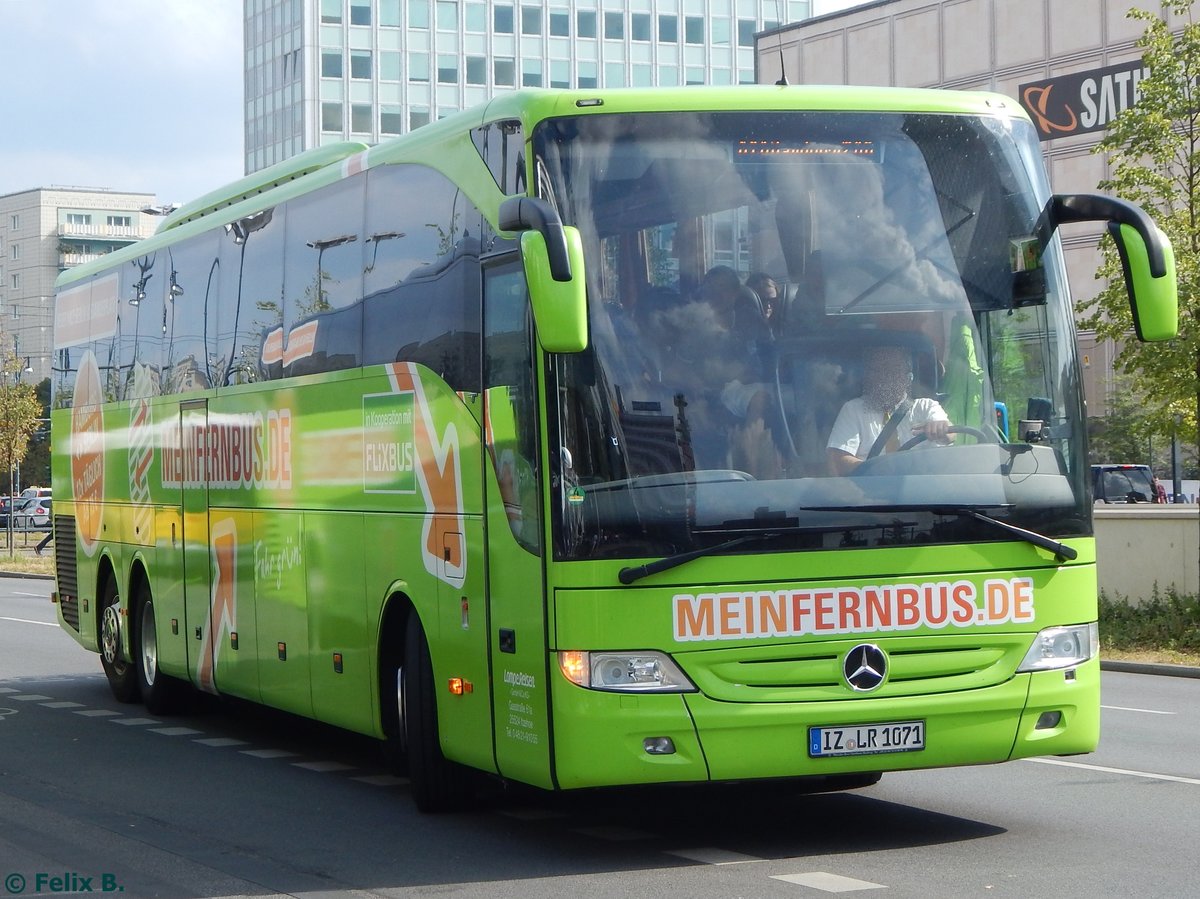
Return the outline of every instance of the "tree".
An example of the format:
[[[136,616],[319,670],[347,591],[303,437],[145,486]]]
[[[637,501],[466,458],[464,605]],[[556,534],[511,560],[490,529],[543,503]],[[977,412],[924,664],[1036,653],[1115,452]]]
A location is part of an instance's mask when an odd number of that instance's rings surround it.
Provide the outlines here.
[[[39,419],[42,415],[42,405],[36,394],[35,386],[22,383],[19,379],[23,369],[22,361],[9,349],[0,350],[0,470],[9,473],[11,490],[11,473],[25,458],[31,438],[39,425]]]
[[[40,407],[38,425],[29,443],[26,456],[22,463],[22,479],[26,485],[49,486],[51,481],[51,467],[50,452],[51,448],[49,420],[51,387],[49,378],[45,378],[33,388]]]
[[[1143,207],[1172,241],[1175,253],[1180,307],[1179,336],[1168,343],[1144,344],[1133,338],[1133,323],[1116,250],[1109,237],[1103,240],[1104,259],[1097,277],[1109,284],[1094,299],[1078,303],[1079,325],[1096,330],[1097,338],[1114,340],[1120,348],[1114,365],[1134,383],[1145,437],[1165,444],[1177,425],[1181,439],[1196,442],[1200,400],[1200,95],[1200,27],[1192,18],[1192,0],[1163,0],[1160,13],[1131,8],[1127,16],[1147,23],[1139,42],[1149,74],[1140,80],[1138,102],[1119,115],[1095,150],[1108,155],[1111,177],[1099,186]]]

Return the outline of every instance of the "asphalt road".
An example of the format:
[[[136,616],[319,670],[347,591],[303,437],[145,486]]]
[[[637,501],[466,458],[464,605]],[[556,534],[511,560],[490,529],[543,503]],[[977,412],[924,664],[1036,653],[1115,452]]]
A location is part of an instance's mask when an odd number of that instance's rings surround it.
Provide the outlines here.
[[[199,701],[185,716],[159,719],[113,701],[94,657],[55,627],[48,581],[0,580],[0,896],[107,892],[135,896],[424,896],[446,894],[465,897],[801,897],[863,891],[895,896],[1179,896],[1195,894],[1200,826],[1200,680],[1105,672],[1102,748],[1090,756],[885,776],[879,786],[851,793],[807,796],[786,785],[619,791],[557,797],[517,790],[491,794],[471,813],[428,818],[414,811],[405,781],[386,773],[373,742],[298,719],[238,705]]]

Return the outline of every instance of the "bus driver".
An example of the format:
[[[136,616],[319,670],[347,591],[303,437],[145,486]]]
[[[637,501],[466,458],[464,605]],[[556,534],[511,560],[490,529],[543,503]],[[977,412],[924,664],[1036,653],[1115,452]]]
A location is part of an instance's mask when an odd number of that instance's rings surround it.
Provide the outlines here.
[[[913,379],[911,356],[905,349],[889,346],[869,349],[865,357],[862,396],[846,401],[836,418],[827,443],[827,457],[831,471],[834,475],[849,475],[872,454],[872,450],[883,434],[883,444],[874,454],[894,451],[915,435],[922,434],[929,440],[941,443],[947,442],[948,415],[936,400],[928,397],[909,398],[909,393]]]

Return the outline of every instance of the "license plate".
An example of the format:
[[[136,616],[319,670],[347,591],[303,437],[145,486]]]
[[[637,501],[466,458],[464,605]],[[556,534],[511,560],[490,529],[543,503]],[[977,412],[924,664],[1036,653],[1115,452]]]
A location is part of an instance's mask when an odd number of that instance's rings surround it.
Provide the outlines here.
[[[864,725],[809,727],[809,757],[831,757],[917,751],[925,749],[925,721],[905,721]]]

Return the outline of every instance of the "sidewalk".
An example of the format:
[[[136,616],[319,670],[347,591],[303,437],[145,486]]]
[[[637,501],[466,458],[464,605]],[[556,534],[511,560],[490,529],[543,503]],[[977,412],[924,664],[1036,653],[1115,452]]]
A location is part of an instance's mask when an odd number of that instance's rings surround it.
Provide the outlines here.
[[[36,556],[36,548],[47,534],[43,531],[31,531],[29,532],[14,532],[12,536],[15,549],[15,556],[20,558],[41,558],[49,568],[52,564],[54,550],[54,542],[47,543],[40,556]],[[16,578],[50,579],[53,575],[14,570],[9,567],[10,550],[7,540],[7,532],[0,530],[0,577]]]

